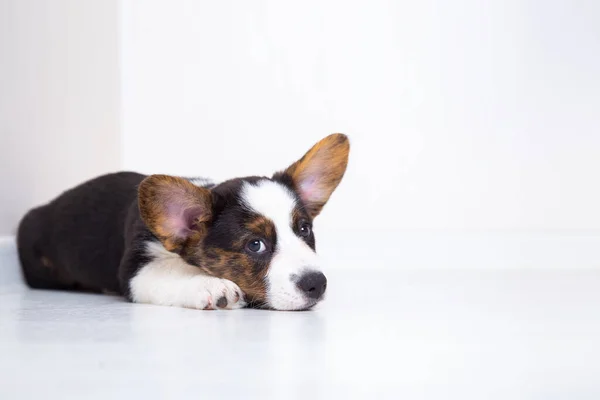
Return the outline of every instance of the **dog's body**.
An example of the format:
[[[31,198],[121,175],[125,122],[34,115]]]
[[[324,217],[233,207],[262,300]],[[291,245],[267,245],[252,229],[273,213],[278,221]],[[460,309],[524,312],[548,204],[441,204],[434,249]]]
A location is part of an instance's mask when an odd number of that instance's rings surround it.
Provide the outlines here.
[[[101,176],[69,190],[48,204],[31,210],[22,220],[18,232],[19,255],[27,283],[33,288],[75,290],[118,293],[131,301],[202,309],[239,308],[249,305],[283,310],[308,309],[322,299],[327,284],[316,256],[312,222],[341,180],[347,164],[349,145],[345,135],[334,134],[318,143],[301,159],[273,177],[251,177],[234,179],[215,185],[203,179],[190,179],[159,175],[146,176],[129,171]]]

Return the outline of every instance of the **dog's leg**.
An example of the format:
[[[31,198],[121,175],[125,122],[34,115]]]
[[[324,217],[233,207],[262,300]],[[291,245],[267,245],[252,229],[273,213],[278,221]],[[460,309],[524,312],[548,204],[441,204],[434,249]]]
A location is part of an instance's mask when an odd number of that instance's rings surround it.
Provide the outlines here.
[[[200,309],[239,309],[246,305],[243,298],[243,293],[239,287],[231,281],[206,275],[198,268],[187,263],[176,254],[163,251],[160,255],[139,269],[135,275],[129,280],[129,296],[132,302]]]

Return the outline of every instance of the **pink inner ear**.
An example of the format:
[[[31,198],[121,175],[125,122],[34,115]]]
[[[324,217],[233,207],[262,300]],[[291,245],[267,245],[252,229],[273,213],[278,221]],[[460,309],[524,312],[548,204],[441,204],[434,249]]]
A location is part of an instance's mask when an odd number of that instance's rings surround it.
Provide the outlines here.
[[[186,207],[185,205],[175,202],[174,202],[167,205],[167,219],[166,223],[168,231],[172,233],[174,236],[183,238],[189,236],[195,225],[197,220],[203,213],[202,207],[198,206]]]
[[[299,185],[299,189],[302,200],[306,202],[315,202],[319,201],[323,198],[323,194],[319,187],[317,177],[318,176],[310,175],[302,180]]]

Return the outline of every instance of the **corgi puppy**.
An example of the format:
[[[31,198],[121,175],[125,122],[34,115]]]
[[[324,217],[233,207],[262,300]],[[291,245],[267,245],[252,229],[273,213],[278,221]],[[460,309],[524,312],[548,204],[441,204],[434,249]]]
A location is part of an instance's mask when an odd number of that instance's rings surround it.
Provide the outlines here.
[[[342,179],[348,163],[349,141],[344,134],[333,134],[316,143],[304,156],[284,170],[269,177],[253,176],[233,179],[216,184],[204,179],[157,175],[146,176],[131,172],[114,173],[98,177],[65,192],[49,203],[28,212],[20,222],[17,239],[19,257],[26,282],[32,288],[88,291],[120,294],[131,302],[201,309],[238,309],[246,306],[279,310],[307,310],[322,300],[326,291],[327,281],[316,253],[312,224]]]

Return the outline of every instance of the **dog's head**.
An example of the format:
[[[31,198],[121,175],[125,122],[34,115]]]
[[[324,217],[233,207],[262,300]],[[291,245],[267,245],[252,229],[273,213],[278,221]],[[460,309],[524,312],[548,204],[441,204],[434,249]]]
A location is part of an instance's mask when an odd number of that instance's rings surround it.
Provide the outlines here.
[[[298,310],[312,307],[323,298],[327,283],[315,250],[315,240],[312,223],[342,179],[348,162],[349,140],[344,134],[332,134],[314,145],[302,158],[272,177],[251,177],[229,180],[209,189],[197,186],[187,179],[163,175],[153,175],[145,179],[139,187],[139,205],[141,216],[148,227],[159,239],[167,250],[177,253],[190,264],[197,266],[208,274],[233,281],[244,291],[247,301],[253,306],[285,310]]]

